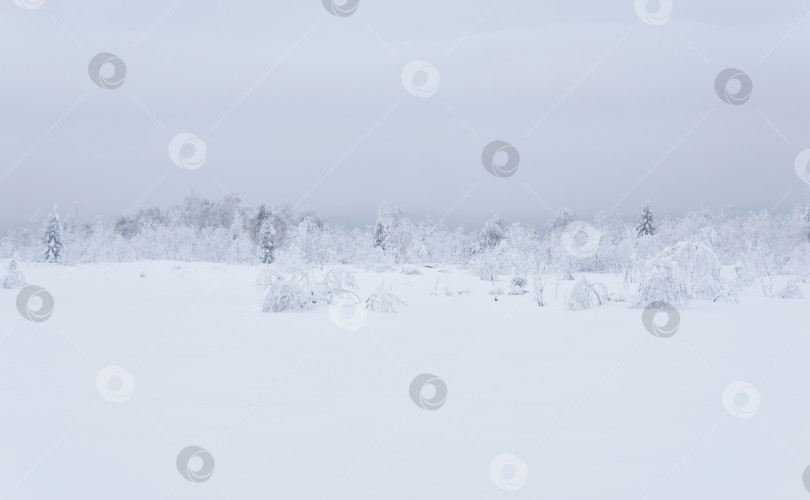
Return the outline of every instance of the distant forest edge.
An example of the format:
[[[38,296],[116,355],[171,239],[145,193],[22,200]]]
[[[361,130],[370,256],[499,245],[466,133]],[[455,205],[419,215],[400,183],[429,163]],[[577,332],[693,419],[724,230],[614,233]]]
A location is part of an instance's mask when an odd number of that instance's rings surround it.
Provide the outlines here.
[[[810,272],[810,207],[797,207],[790,213],[772,215],[767,212],[740,214],[695,211],[676,218],[656,219],[649,203],[642,207],[637,222],[631,223],[600,212],[589,221],[580,221],[573,212],[563,209],[540,229],[494,215],[478,229],[450,228],[431,221],[412,222],[397,209],[382,203],[373,226],[352,229],[330,226],[314,209],[297,212],[290,207],[245,207],[236,195],[213,200],[191,194],[180,204],[165,209],[154,207],[118,217],[112,224],[59,216],[55,207],[50,215],[36,214],[25,227],[11,231],[0,240],[0,257],[65,265],[138,261],[142,259],[221,262],[242,265],[308,266],[357,265],[371,270],[434,263],[459,266],[488,281],[504,275],[521,277],[543,275],[558,279],[573,279],[576,273],[623,273],[625,281],[652,290],[645,299],[661,296],[681,303],[691,298],[715,300],[733,298],[740,286],[759,283],[765,296],[798,295],[798,288],[774,290],[775,276],[790,276],[791,283],[806,282]]]

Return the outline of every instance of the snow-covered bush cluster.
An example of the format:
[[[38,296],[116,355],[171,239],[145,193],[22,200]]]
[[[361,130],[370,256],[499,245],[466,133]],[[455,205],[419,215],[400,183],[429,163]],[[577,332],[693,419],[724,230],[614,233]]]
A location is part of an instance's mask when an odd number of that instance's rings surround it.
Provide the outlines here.
[[[584,310],[599,306],[608,300],[608,290],[602,283],[590,283],[586,278],[582,277],[574,286],[571,290],[566,300],[566,305],[569,310]]]
[[[26,282],[24,277],[18,267],[17,259],[12,259],[9,264],[5,274],[0,279],[0,288],[7,289],[20,289],[26,286]]]
[[[149,208],[116,218],[113,223],[83,221],[74,216],[60,218],[55,208],[49,215],[36,214],[27,225],[0,237],[0,257],[67,265],[152,259],[219,262],[243,265],[269,265],[275,269],[260,277],[268,293],[267,309],[301,309],[330,298],[326,277],[314,278],[308,270],[333,265],[355,265],[374,270],[397,270],[406,275],[418,275],[422,266],[432,263],[457,266],[493,284],[493,293],[526,294],[542,307],[545,294],[556,293],[561,280],[578,280],[586,273],[622,273],[631,303],[640,306],[655,300],[679,304],[694,300],[733,300],[739,287],[756,286],[764,296],[790,298],[802,294],[796,284],[806,282],[810,274],[810,211],[800,208],[784,214],[694,211],[676,219],[656,219],[648,202],[634,222],[600,212],[585,223],[569,210],[562,210],[540,229],[494,215],[478,229],[451,228],[430,221],[412,222],[397,208],[381,205],[373,226],[348,230],[330,225],[313,210],[295,211],[290,206],[249,208],[233,195],[215,201],[191,194],[181,204],[164,208]],[[602,301],[601,292],[581,281],[574,289],[569,306],[580,310]],[[397,305],[383,286],[369,306],[386,309]],[[574,236],[592,238],[584,243],[571,236],[570,227],[586,227]],[[500,289],[495,284],[502,278],[507,281]]]
[[[266,268],[261,270],[257,278],[257,288],[267,292],[263,306],[263,312],[278,312],[310,309],[321,302],[330,304],[337,298],[343,297],[353,289],[357,288],[355,275],[338,267],[325,272],[317,271],[305,266],[289,270],[284,269],[285,265],[277,268]]]

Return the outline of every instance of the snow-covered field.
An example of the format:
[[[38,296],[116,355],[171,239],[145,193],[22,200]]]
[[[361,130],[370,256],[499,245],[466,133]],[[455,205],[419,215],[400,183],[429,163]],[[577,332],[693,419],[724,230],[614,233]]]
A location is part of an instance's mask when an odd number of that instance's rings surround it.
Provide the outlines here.
[[[528,295],[490,295],[492,284],[454,268],[421,268],[422,274],[356,271],[360,297],[369,296],[383,279],[405,303],[396,315],[370,312],[359,331],[342,330],[331,320],[328,305],[307,312],[261,313],[264,294],[255,288],[259,267],[143,260],[128,264],[67,266],[22,264],[27,283],[45,288],[55,299],[54,315],[44,322],[27,321],[15,307],[18,290],[0,290],[0,499],[94,498],[179,499],[315,498],[446,499],[524,498],[529,499],[762,499],[807,498],[801,475],[810,462],[810,399],[806,393],[810,356],[808,300],[765,299],[753,288],[736,303],[696,303],[680,308],[680,328],[671,339],[656,338],[643,327],[642,311],[616,301],[581,313],[565,310],[563,300],[573,281],[547,286],[548,305],[540,309]],[[432,373],[447,385],[447,401],[435,411],[418,407],[408,392],[413,378]],[[192,444],[206,449],[215,462],[212,476],[195,481],[186,480],[177,469],[178,453]],[[621,276],[588,276],[623,295]]]

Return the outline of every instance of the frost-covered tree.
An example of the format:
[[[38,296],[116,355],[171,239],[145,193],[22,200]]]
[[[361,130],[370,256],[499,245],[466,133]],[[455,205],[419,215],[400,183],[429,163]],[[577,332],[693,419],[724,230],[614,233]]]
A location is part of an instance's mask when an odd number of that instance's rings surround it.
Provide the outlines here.
[[[401,210],[397,207],[390,207],[384,202],[379,208],[373,234],[372,243],[373,247],[381,250],[384,255],[398,262],[402,258],[407,246],[408,234],[412,226],[408,220],[403,218]]]
[[[259,256],[262,263],[267,264],[274,262],[275,258],[275,242],[274,240],[276,232],[272,219],[268,219],[263,222],[260,231],[260,241]]]
[[[805,211],[804,215],[802,219],[802,223],[805,235],[809,240],[810,238],[810,206],[809,204]]]
[[[291,245],[293,249],[304,262],[308,264],[325,262],[324,250],[322,246],[323,228],[316,217],[306,216],[299,223],[293,232]]]
[[[254,246],[245,227],[244,220],[240,209],[237,207],[234,211],[233,219],[227,234],[228,246],[226,252],[228,261],[233,263],[240,264],[244,262],[249,261],[253,252]]]
[[[258,213],[250,220],[250,237],[257,245],[261,245],[261,232],[265,222],[271,218],[271,214],[264,203],[259,208]]]
[[[654,218],[649,200],[643,207],[639,219],[639,221],[636,227],[636,233],[638,237],[653,235],[657,232],[654,222]]]
[[[666,249],[647,262],[640,282],[638,292],[634,302],[637,307],[643,307],[655,301],[667,302],[674,305],[687,304],[692,300],[709,300],[713,301],[730,298],[734,293],[721,279],[721,266],[719,258],[709,246],[703,243],[682,241]]]
[[[17,259],[11,259],[5,275],[0,280],[0,288],[7,289],[19,289],[26,286],[26,282],[24,277],[18,268]]]
[[[578,219],[576,214],[568,209],[564,208],[559,210],[554,218],[546,223],[544,233],[551,236],[556,239],[559,239],[559,236],[568,225]]]
[[[62,255],[64,244],[64,230],[59,217],[56,206],[55,205],[50,216],[44,234],[44,242],[46,246],[42,260],[49,263],[60,263],[62,260]]]
[[[481,249],[491,249],[497,247],[506,236],[507,230],[507,224],[504,218],[498,215],[494,215],[485,224],[481,231],[479,242]]]
[[[374,232],[374,246],[380,248],[385,252],[393,250],[395,237],[395,233],[399,226],[401,213],[398,207],[391,208],[385,202],[379,207]]]
[[[114,223],[113,230],[115,234],[117,234],[126,239],[130,239],[139,234],[140,230],[138,223],[135,219],[124,216],[119,216]]]

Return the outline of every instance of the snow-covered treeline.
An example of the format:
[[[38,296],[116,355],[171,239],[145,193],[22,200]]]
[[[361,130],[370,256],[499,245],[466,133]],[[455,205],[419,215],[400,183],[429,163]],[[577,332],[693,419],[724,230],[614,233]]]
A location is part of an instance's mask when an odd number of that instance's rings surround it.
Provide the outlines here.
[[[233,195],[215,201],[190,194],[183,203],[163,209],[154,207],[118,217],[113,223],[83,221],[71,216],[61,218],[56,212],[35,215],[26,226],[10,232],[0,240],[0,257],[65,264],[115,262],[154,259],[252,264],[279,262],[307,265],[351,264],[372,268],[438,263],[460,266],[488,281],[507,274],[532,282],[532,276],[552,276],[557,279],[574,279],[577,273],[623,273],[626,282],[638,284],[640,303],[662,296],[682,303],[690,298],[715,300],[734,295],[735,286],[757,284],[768,297],[792,292],[775,288],[776,276],[789,276],[804,283],[810,275],[810,211],[799,208],[788,214],[771,215],[766,212],[737,215],[696,211],[675,219],[656,220],[649,203],[642,207],[637,221],[630,222],[601,213],[586,222],[564,209],[539,229],[493,215],[480,229],[449,228],[428,221],[412,222],[397,209],[382,204],[374,226],[349,230],[328,225],[314,210],[296,212],[290,207],[246,207]]]

